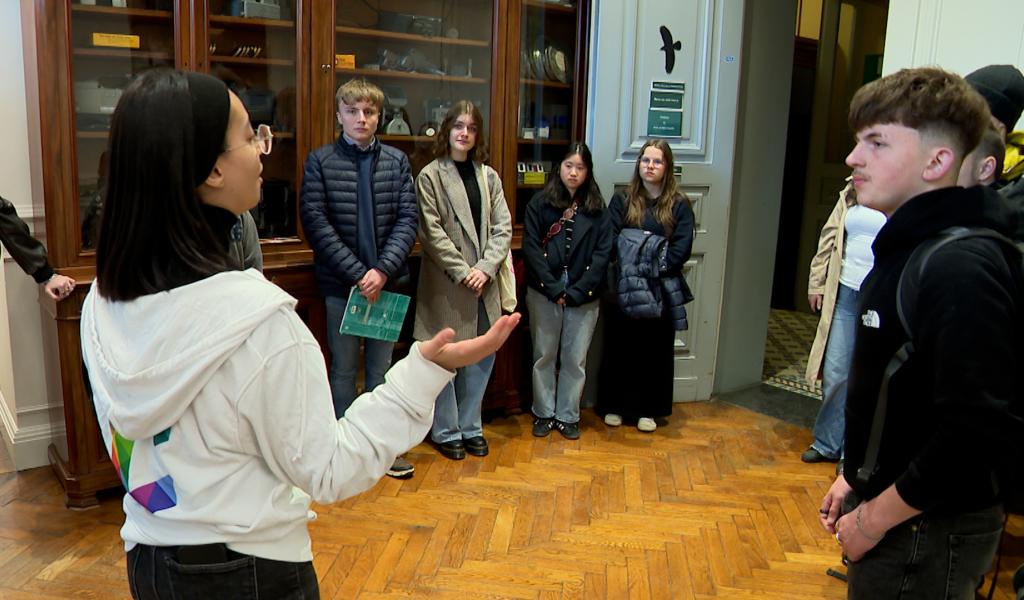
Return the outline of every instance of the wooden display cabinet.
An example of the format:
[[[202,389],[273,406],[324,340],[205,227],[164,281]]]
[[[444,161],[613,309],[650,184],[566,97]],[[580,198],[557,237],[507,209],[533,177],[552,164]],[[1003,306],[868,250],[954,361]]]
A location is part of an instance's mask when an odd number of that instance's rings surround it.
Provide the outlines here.
[[[263,198],[253,211],[261,236],[266,276],[298,299],[298,311],[327,353],[324,305],[312,275],[312,255],[298,220],[303,160],[312,149],[333,141],[338,135],[334,94],[337,86],[356,75],[380,85],[389,97],[378,138],[407,152],[416,172],[430,160],[431,132],[450,102],[467,97],[481,105],[491,152],[490,164],[501,173],[515,227],[513,248],[520,246],[522,213],[531,190],[517,181],[516,163],[525,160],[558,160],[565,141],[582,137],[590,0],[567,3],[536,0],[377,0],[276,0],[279,9],[245,16],[240,0],[126,0],[124,7],[83,4],[76,0],[35,0],[34,5],[36,79],[39,89],[41,154],[48,249],[53,267],[80,282],[72,296],[57,305],[56,316],[68,450],[67,457],[51,446],[50,459],[66,491],[67,506],[82,509],[96,504],[96,491],[121,485],[107,456],[83,379],[79,333],[81,304],[95,276],[95,246],[102,201],[110,114],[122,89],[132,77],[149,68],[168,67],[212,73],[226,81],[247,106],[254,125],[267,122],[274,131],[274,151],[264,159]],[[500,352],[484,404],[487,409],[517,410],[529,395],[529,337],[525,323]],[[556,43],[564,54],[567,74],[564,82],[524,70],[519,49]],[[525,139],[521,128],[536,117],[558,119],[560,137]],[[409,129],[395,123],[398,114]]]

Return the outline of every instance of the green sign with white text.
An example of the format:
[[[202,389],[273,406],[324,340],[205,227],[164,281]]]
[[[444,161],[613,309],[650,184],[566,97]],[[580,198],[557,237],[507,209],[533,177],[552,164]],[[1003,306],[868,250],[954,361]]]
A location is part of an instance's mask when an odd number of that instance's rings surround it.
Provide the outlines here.
[[[648,118],[647,135],[650,137],[682,137],[682,112],[651,109],[648,112]]]
[[[650,94],[650,108],[679,109],[683,109],[683,93],[677,92],[665,92],[652,90]]]

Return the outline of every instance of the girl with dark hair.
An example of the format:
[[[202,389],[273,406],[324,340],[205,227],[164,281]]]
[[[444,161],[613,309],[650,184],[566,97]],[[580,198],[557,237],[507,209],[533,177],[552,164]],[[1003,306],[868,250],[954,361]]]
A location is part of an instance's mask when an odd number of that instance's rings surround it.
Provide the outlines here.
[[[97,255],[97,278],[83,304],[81,322],[82,350],[99,425],[112,460],[125,488],[123,529],[132,597],[286,598],[319,596],[307,526],[311,498],[326,504],[354,495],[375,484],[398,454],[419,443],[429,426],[434,398],[456,369],[493,353],[517,321],[515,315],[497,323],[485,337],[453,345],[451,330],[413,346],[408,358],[394,366],[385,384],[357,400],[344,418],[336,421],[325,366],[318,343],[294,311],[296,301],[254,270],[234,270],[228,249],[228,228],[260,199],[261,155],[271,152],[271,132],[264,126],[254,133],[242,102],[218,80],[203,74],[154,69],[141,75],[124,91],[113,117],[109,144],[110,168]]]
[[[601,377],[596,410],[609,426],[620,426],[624,420],[636,421],[639,431],[652,432],[658,427],[654,419],[669,416],[672,410],[675,325],[667,310],[658,318],[645,319],[628,317],[617,304],[607,309]],[[687,297],[689,293],[681,270],[690,256],[694,234],[694,216],[689,200],[678,190],[671,148],[663,139],[650,139],[642,146],[631,181],[625,194],[616,193],[610,202],[609,211],[613,229],[616,236],[625,228],[636,228],[662,236],[668,240],[667,250],[662,263],[660,278],[678,277]]]
[[[551,177],[543,190],[534,196],[526,208],[523,241],[527,286],[526,301],[530,317],[530,329],[533,342],[533,436],[544,437],[556,428],[567,439],[579,439],[580,401],[585,381],[586,358],[598,317],[598,301],[613,243],[611,222],[598,186],[593,177],[593,163],[590,149],[582,142],[571,143],[559,166],[558,176]],[[560,366],[556,375],[556,361]]]
[[[482,163],[488,159],[481,111],[472,103],[464,100],[455,103],[448,112],[437,133],[433,160],[419,173],[416,183],[420,215],[418,236],[424,253],[418,283],[414,338],[426,340],[441,322],[454,327],[457,339],[469,338],[484,331],[501,316],[499,289],[493,283],[510,250],[512,226],[500,179],[495,170]],[[431,435],[441,454],[452,460],[463,460],[467,452],[476,456],[486,456],[489,450],[482,428],[481,408],[483,397],[494,363],[494,355],[489,355],[479,362],[462,368],[438,396]]]

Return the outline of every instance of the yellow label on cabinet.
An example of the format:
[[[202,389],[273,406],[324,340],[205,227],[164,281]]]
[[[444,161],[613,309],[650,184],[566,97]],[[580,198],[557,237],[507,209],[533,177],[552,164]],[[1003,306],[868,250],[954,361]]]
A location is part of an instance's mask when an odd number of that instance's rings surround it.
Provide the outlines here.
[[[542,172],[533,172],[529,171],[524,174],[524,184],[545,184],[545,173],[541,171]]]
[[[92,45],[99,46],[136,49],[140,48],[140,37],[137,35],[92,32]]]
[[[340,69],[355,69],[355,54],[335,54],[335,68]]]

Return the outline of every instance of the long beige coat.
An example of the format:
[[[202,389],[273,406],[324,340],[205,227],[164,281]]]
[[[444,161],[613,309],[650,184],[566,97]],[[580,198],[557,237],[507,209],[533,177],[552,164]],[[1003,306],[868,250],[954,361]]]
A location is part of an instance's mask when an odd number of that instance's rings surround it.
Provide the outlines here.
[[[845,237],[845,219],[848,209],[856,203],[852,185],[849,181],[846,187],[841,191],[836,205],[821,231],[817,251],[811,262],[808,287],[808,295],[823,294],[823,303],[814,341],[810,353],[805,376],[808,382],[813,385],[819,376],[839,288]]]
[[[419,174],[416,181],[419,212],[419,238],[424,254],[418,281],[414,336],[418,340],[429,339],[445,327],[453,327],[457,341],[477,336],[478,300],[473,291],[461,284],[473,266],[492,278],[484,288],[483,299],[488,318],[492,324],[501,316],[499,291],[493,280],[510,250],[512,231],[511,218],[498,174],[491,167],[475,163],[482,198],[480,232],[476,233],[465,187],[451,158],[440,158],[429,163]]]

